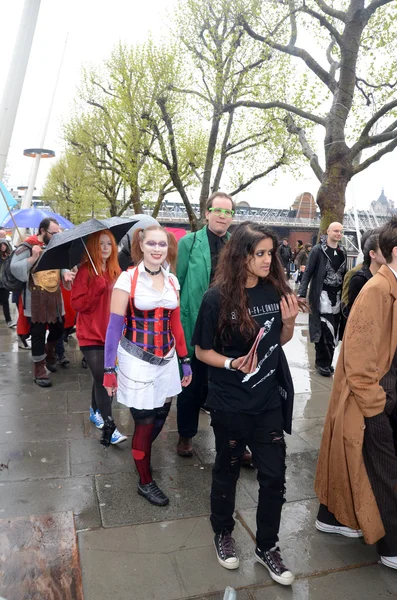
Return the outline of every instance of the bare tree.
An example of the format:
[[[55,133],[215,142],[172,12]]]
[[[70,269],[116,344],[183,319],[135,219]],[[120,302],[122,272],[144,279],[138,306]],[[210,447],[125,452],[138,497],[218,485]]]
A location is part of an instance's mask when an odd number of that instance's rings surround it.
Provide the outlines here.
[[[303,155],[307,158],[320,184],[316,199],[322,214],[321,230],[325,230],[331,221],[343,221],[346,188],[352,177],[361,172],[397,146],[397,79],[395,74],[396,56],[395,46],[397,13],[396,1],[390,0],[348,0],[344,3],[345,9],[334,8],[335,2],[329,4],[324,0],[270,0],[260,3],[253,0],[249,11],[243,8],[237,20],[250,37],[281,57],[287,55],[302,65],[296,75],[303,71],[317,83],[318,96],[322,98],[321,106],[314,111],[283,98],[277,98],[268,102],[247,99],[229,103],[224,110],[230,114],[240,106],[268,110],[276,107],[285,111],[285,122],[288,132],[299,139]],[[307,133],[308,124],[323,127],[325,164],[322,166]],[[322,50],[324,57],[314,57],[318,54],[297,45],[298,40],[304,40],[309,47],[315,45]],[[330,102],[329,110],[323,108]]]

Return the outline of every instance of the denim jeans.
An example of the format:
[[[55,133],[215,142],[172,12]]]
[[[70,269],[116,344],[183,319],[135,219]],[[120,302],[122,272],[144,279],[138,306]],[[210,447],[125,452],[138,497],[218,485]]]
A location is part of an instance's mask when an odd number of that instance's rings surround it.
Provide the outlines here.
[[[232,531],[234,527],[233,515],[235,507],[236,484],[239,478],[241,459],[247,444],[251,451],[259,485],[259,497],[257,511],[257,545],[262,550],[267,550],[277,545],[282,506],[285,501],[285,472],[286,446],[284,438],[282,406],[259,415],[233,414],[211,410],[211,424],[215,433],[216,456],[212,477],[211,500],[211,523],[215,533],[219,533],[223,530]]]

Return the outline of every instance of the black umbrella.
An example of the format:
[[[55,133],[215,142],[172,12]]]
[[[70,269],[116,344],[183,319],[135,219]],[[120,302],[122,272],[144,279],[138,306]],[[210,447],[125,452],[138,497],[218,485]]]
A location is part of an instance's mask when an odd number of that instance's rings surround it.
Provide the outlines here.
[[[118,244],[123,237],[139,219],[139,217],[132,220],[118,217],[103,219],[92,219],[81,224],[72,229],[52,236],[52,239],[40,258],[34,272],[55,269],[70,269],[79,264],[86,251],[92,264],[92,260],[86,249],[86,242],[89,235],[95,232],[110,229]]]

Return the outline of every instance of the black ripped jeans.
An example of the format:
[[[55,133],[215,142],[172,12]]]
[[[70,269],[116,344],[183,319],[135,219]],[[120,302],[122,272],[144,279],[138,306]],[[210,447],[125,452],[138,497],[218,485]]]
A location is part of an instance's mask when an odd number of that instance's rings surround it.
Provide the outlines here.
[[[241,414],[231,414],[211,409],[211,424],[214,430],[216,447],[216,457],[213,469],[211,493],[211,523],[215,533],[221,533],[224,529],[231,533],[234,527],[234,518],[236,487],[240,472],[241,459],[247,444],[252,452],[254,465],[257,470],[257,477],[259,485],[259,495],[257,511],[257,531],[256,538],[258,547],[262,550],[273,548],[277,543],[281,516],[282,506],[285,501],[285,472],[286,448],[283,431],[284,424],[281,406],[258,415]]]

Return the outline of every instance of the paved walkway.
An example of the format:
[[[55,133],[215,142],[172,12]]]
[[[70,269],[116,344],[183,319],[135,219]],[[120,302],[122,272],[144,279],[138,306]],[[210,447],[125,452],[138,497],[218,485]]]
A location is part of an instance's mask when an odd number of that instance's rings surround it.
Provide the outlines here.
[[[227,585],[237,588],[237,600],[338,600],[342,597],[351,600],[397,597],[397,573],[380,565],[374,547],[365,546],[362,541],[321,534],[314,527],[317,504],[313,490],[316,459],[332,381],[313,373],[313,348],[307,341],[307,316],[300,315],[294,338],[286,347],[296,389],[294,432],[288,439],[287,499],[282,518],[281,545],[287,563],[298,577],[290,590],[273,583],[264,568],[253,560],[257,485],[254,471],[243,470],[238,486],[236,539],[241,561],[238,571],[226,571],[216,562],[208,516],[211,467],[214,456],[214,440],[207,415],[202,414],[200,432],[195,441],[195,456],[191,459],[181,459],[174,454],[177,438],[175,406],[154,448],[153,465],[155,479],[170,497],[170,504],[163,508],[152,507],[136,493],[136,475],[130,453],[130,441],[105,450],[98,442],[100,434],[89,422],[90,374],[83,369],[75,340],[69,344],[68,354],[72,361],[70,368],[52,376],[54,384],[51,389],[40,389],[33,384],[29,352],[17,349],[16,333],[0,325],[0,519],[10,527],[10,518],[73,511],[78,538],[85,600],[168,600],[197,599],[220,600]],[[115,404],[115,417],[120,429],[130,436],[133,428],[129,412]],[[0,549],[0,594],[8,600],[20,600],[21,596],[8,594],[2,589],[4,560]],[[71,591],[70,600],[77,600],[78,594]],[[53,598],[45,594],[34,598]]]

